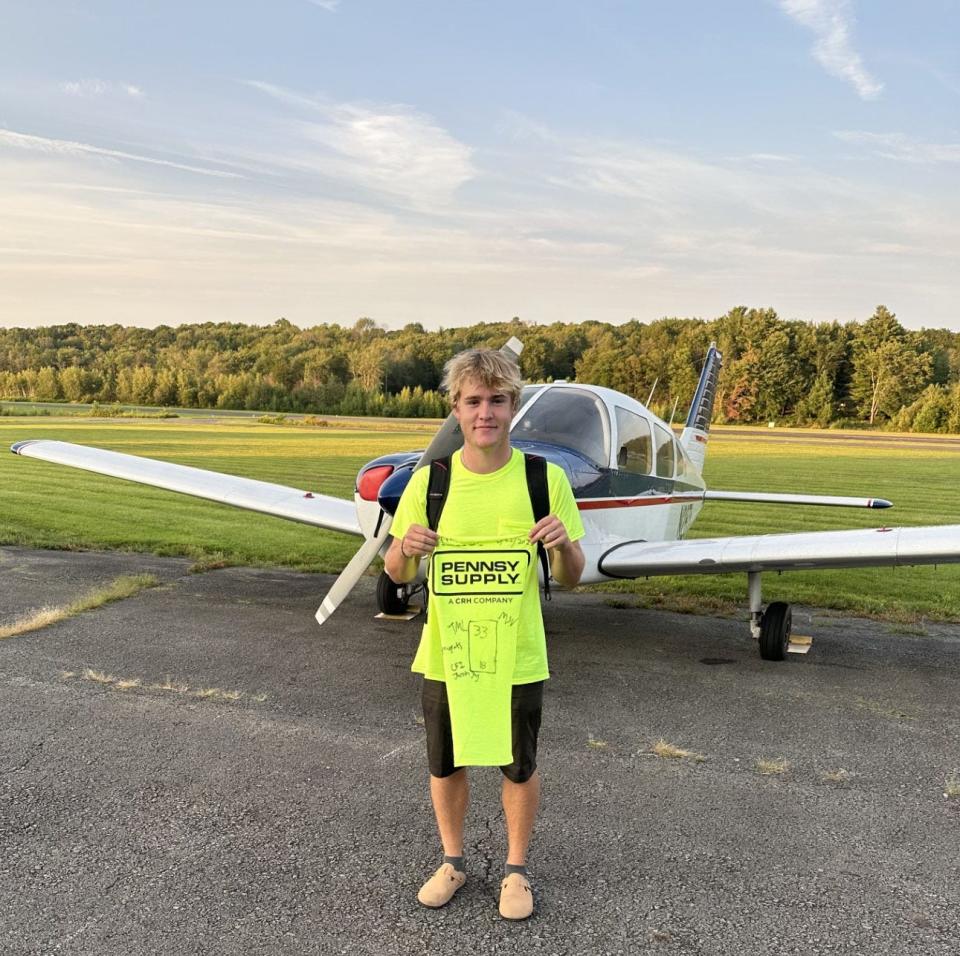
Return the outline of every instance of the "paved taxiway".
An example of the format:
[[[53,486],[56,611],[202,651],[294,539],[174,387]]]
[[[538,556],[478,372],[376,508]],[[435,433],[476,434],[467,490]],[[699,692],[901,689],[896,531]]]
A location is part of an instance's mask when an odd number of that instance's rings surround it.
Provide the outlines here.
[[[609,607],[602,596],[557,594],[547,609],[552,665],[542,737],[543,807],[531,861],[538,911],[527,924],[505,924],[495,910],[504,845],[495,769],[476,773],[468,832],[469,883],[447,909],[427,912],[414,901],[418,884],[437,863],[437,844],[428,807],[416,679],[408,669],[420,627],[372,620],[373,578],[320,630],[312,614],[331,578],[270,570],[228,569],[192,576],[184,559],[0,549],[0,624],[39,605],[62,603],[123,573],[154,572],[164,585],[38,632],[0,642],[0,944],[4,954],[477,953],[954,954],[960,939],[960,800],[944,797],[946,778],[960,774],[960,626],[927,626],[923,634],[879,623],[798,612],[796,629],[816,638],[811,655],[779,664],[761,662],[742,622]],[[705,761],[661,759],[649,752],[658,738],[703,754]],[[757,774],[757,758],[786,758],[790,767],[780,777]],[[115,679],[111,685],[82,677],[86,667]],[[141,681],[123,692],[117,680]],[[223,692],[202,700],[199,688]]]

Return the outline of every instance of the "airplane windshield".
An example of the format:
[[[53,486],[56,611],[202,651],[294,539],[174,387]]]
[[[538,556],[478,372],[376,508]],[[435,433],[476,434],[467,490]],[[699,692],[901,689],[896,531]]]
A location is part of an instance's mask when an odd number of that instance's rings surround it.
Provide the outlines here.
[[[529,385],[523,387],[521,393],[518,409],[518,411],[528,404],[530,400],[538,394],[546,386],[542,385]]]
[[[512,430],[512,437],[525,441],[539,441],[571,448],[601,467],[607,467],[609,460],[609,428],[606,410],[601,400],[592,393],[573,388],[550,388],[536,400],[522,416]]]

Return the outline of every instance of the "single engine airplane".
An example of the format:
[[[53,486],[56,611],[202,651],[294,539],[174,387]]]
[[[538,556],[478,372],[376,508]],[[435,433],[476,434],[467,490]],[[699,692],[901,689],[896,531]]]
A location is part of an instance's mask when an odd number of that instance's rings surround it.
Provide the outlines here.
[[[569,382],[526,385],[511,427],[511,444],[560,465],[569,477],[587,533],[580,543],[587,561],[581,583],[672,574],[746,572],[751,631],[765,660],[784,660],[791,640],[791,610],[785,602],[762,604],[761,573],[802,569],[960,563],[960,525],[735,536],[722,538],[681,540],[707,500],[882,508],[892,505],[884,499],[708,490],[702,476],[722,355],[710,346],[681,437],[639,401],[608,388]],[[14,453],[195,496],[365,538],[324,599],[316,618],[323,624],[389,542],[389,527],[403,490],[415,470],[463,445],[455,418],[450,415],[424,452],[386,454],[363,466],[357,477],[353,501],[263,482],[54,440],[25,440],[11,446]],[[423,584],[396,585],[381,571],[377,589],[379,609],[390,614],[405,610],[412,593]],[[523,346],[512,338],[502,350],[516,359]]]

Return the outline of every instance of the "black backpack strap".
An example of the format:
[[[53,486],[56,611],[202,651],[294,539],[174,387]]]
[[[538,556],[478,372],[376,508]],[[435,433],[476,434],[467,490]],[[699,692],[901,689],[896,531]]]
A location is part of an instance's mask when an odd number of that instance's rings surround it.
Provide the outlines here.
[[[550,514],[550,507],[549,490],[547,476],[547,462],[543,457],[524,453],[525,460],[526,480],[535,522]],[[545,600],[551,600],[550,587],[550,573],[549,562],[545,547],[542,542],[538,542],[537,550],[543,574]]]
[[[428,527],[433,531],[437,530],[442,512],[449,492],[451,461],[450,455],[431,460],[429,467],[430,471],[428,485],[426,506]]]
[[[451,471],[451,456],[444,456],[430,461],[426,503],[427,523],[430,530],[437,531],[439,523],[449,491]],[[425,615],[429,615],[429,574],[424,584],[425,592]],[[432,569],[432,557],[430,563]]]

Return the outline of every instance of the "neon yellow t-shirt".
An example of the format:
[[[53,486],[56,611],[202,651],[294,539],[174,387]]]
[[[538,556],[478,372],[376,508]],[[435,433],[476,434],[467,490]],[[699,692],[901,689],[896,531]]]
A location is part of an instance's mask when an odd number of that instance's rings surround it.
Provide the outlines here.
[[[478,542],[527,535],[535,523],[526,480],[523,453],[514,448],[510,461],[502,468],[490,474],[473,473],[463,466],[460,452],[453,454],[449,492],[437,530],[441,537],[464,542]],[[522,597],[512,684],[521,684],[544,680],[549,676],[545,637],[536,575],[530,575]],[[585,533],[567,476],[559,466],[547,462],[547,473],[551,512],[562,521],[571,540],[579,540]],[[391,529],[393,537],[402,538],[412,524],[427,525],[426,502],[429,468],[425,467],[412,476],[401,498]],[[445,681],[440,638],[436,615],[429,612],[411,670],[433,680]]]

